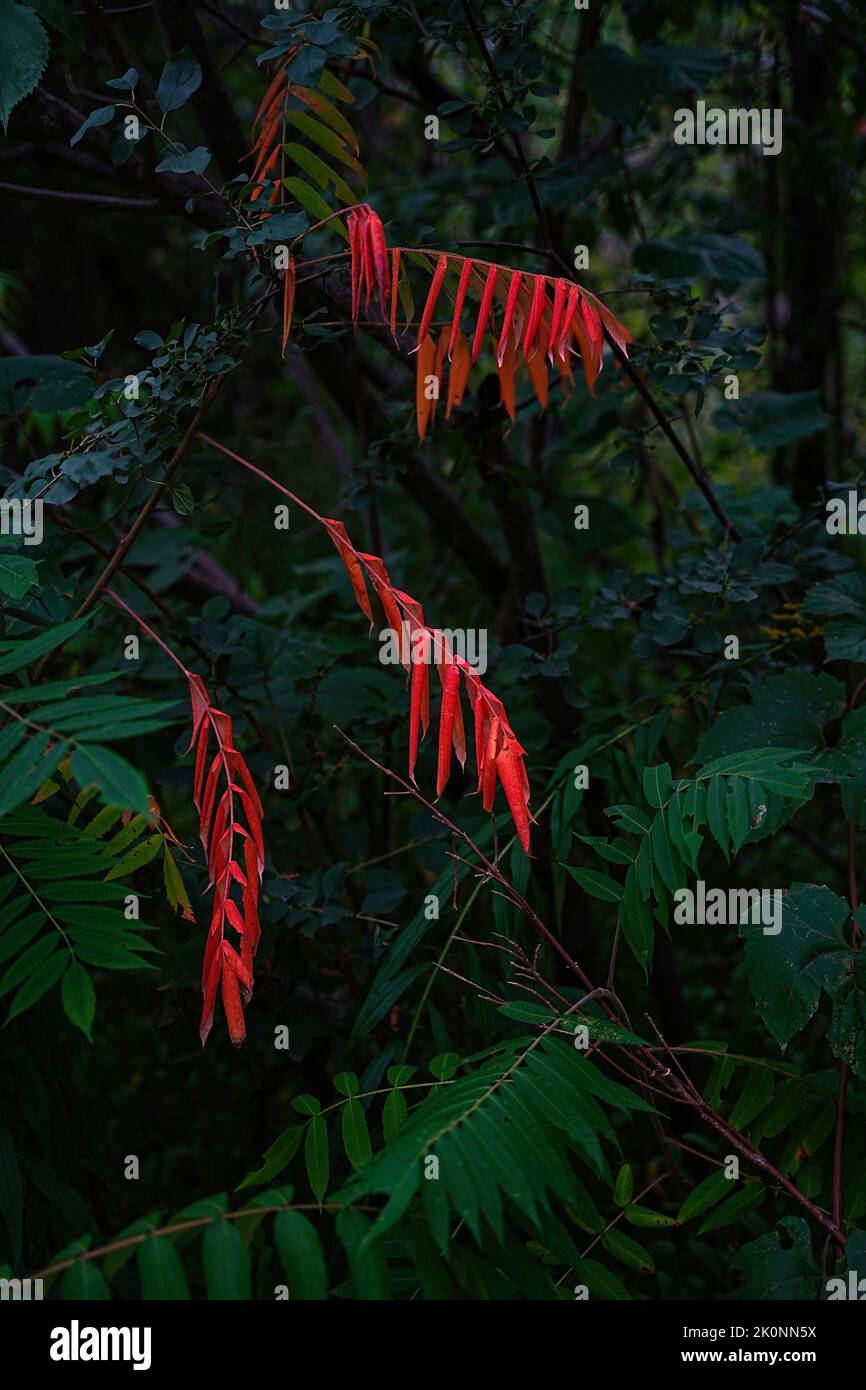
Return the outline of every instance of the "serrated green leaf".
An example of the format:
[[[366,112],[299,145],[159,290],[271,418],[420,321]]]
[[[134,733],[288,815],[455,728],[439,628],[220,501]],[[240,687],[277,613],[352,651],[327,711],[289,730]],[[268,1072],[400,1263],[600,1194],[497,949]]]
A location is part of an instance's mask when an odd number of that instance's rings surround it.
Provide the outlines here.
[[[307,1124],[304,1144],[305,1162],[311,1188],[317,1200],[321,1203],[327,1190],[329,1179],[329,1149],[327,1125],[324,1119],[319,1115],[313,1115]]]
[[[761,1204],[767,1191],[761,1182],[747,1185],[743,1185],[740,1191],[736,1192],[712,1212],[698,1229],[698,1237],[730,1224]]]
[[[203,1242],[203,1259],[208,1300],[238,1301],[251,1299],[250,1255],[244,1240],[232,1222],[224,1219],[215,1219],[206,1227]]]
[[[138,1246],[137,1258],[142,1300],[182,1301],[189,1299],[189,1289],[181,1260],[172,1242],[164,1237],[150,1237]]]
[[[327,1273],[322,1249],[315,1227],[302,1213],[295,1211],[278,1212],[274,1220],[274,1232],[275,1242],[287,1279],[290,1300],[323,1300],[327,1298]]]
[[[90,1042],[92,1039],[92,1026],[95,1010],[95,993],[90,975],[76,959],[72,958],[63,974],[61,994],[64,1009],[73,1024],[80,1028]]]

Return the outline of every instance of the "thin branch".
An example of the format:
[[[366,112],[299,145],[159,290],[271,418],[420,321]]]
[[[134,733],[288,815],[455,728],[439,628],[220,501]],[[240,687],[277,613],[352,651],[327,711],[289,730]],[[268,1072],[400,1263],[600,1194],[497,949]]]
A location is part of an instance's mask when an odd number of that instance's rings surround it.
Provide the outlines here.
[[[156,199],[128,198],[114,195],[94,194],[62,189],[52,189],[6,181],[0,181],[0,190],[12,192],[23,197],[49,201],[70,202],[87,205],[95,205],[112,210],[153,212],[162,209],[162,204]]]

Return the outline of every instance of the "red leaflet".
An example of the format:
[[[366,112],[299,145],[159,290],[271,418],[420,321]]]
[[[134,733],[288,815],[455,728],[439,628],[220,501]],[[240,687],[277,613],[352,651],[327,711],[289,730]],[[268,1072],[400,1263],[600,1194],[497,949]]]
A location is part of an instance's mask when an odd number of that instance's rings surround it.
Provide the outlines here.
[[[251,127],[251,137],[265,112],[270,109],[275,99],[279,100],[283,94],[281,90],[285,75],[285,62],[279,69],[269,85],[261,102]]]
[[[516,742],[506,737],[502,748],[495,760],[496,771],[503,786],[518,836],[524,851],[528,853],[530,842],[528,817],[522,765],[522,750]]]
[[[260,198],[263,191],[262,183],[268,176],[274,167],[278,158],[280,153],[279,144],[272,152],[262,167],[253,177],[252,182],[259,184],[252,193],[250,201],[256,201]]]
[[[549,399],[548,363],[545,359],[545,344],[540,341],[538,351],[532,353],[526,360],[527,369],[534,393],[542,408],[546,409]]]
[[[382,560],[377,556],[361,553],[359,558],[370,576],[374,589],[382,604],[387,622],[389,628],[397,634],[399,638],[403,630],[403,617],[393,595],[393,587]],[[402,662],[409,671],[409,660],[408,655]]]
[[[396,320],[398,300],[400,255],[400,250],[395,248],[392,252],[391,277],[390,330],[396,342]]]
[[[432,401],[432,416],[435,416],[444,377],[444,369],[447,335],[447,330],[443,329],[438,340],[432,370],[432,374],[435,379],[435,389]]]
[[[444,679],[440,720],[437,775],[437,799],[440,797],[448,781],[450,773],[452,742],[456,714],[459,702],[459,683],[460,673],[456,662],[451,661]]]
[[[357,320],[360,304],[361,282],[361,270],[362,266],[361,253],[362,221],[358,213],[353,210],[347,218],[347,226],[349,237],[351,260],[352,315],[353,322]]]
[[[436,347],[432,338],[428,336],[420,345],[416,357],[416,417],[419,442],[424,440],[434,406],[431,378],[435,375],[434,366],[436,355]]]
[[[469,282],[473,269],[473,262],[467,258],[463,264],[458,282],[449,341],[447,351],[448,358],[450,363],[459,330],[462,310]]]
[[[594,295],[584,290],[584,298],[591,302],[611,336],[623,353],[627,356],[627,347],[631,339],[627,330],[604,304]]]
[[[510,338],[512,323],[519,293],[522,285],[522,276],[520,272],[513,271],[506,298],[503,325],[497,349],[497,365],[501,368]]]
[[[572,285],[569,290],[567,304],[563,321],[556,347],[560,358],[564,359],[566,354],[571,326],[577,310],[580,298],[580,290],[578,286]]]
[[[604,336],[600,318],[594,309],[588,302],[584,296],[581,301],[580,313],[588,332],[594,357],[598,365],[598,369],[601,370],[604,340]]]
[[[323,521],[347,571],[359,606],[369,620],[371,633],[373,626],[373,617],[363,571],[361,564],[348,538],[344,524],[339,520],[323,517]]]
[[[573,319],[572,329],[580,351],[580,356],[587,388],[591,395],[595,395],[595,384],[601,365],[601,354],[597,354],[586,330],[581,314],[577,313]]]
[[[562,321],[562,317],[568,291],[568,287],[565,281],[561,279],[557,279],[554,290],[554,296],[548,348],[549,361],[553,362],[553,351]]]
[[[428,634],[422,629],[418,640],[412,640],[412,662],[410,696],[409,757],[409,777],[414,782],[414,771],[417,758],[419,738],[419,726],[423,726],[424,735],[429,727],[429,668],[430,646]]]
[[[488,272],[483,291],[471,352],[471,364],[475,362],[479,354],[490,315],[498,272],[498,266],[491,266]]]
[[[546,304],[546,279],[542,276],[535,276],[532,299],[523,345],[524,358],[528,359],[530,352],[535,346],[535,342]]]
[[[383,226],[376,212],[369,211],[366,216],[365,226],[369,243],[372,268],[379,293],[380,307],[384,317],[388,312],[386,306],[390,287],[387,248]]]
[[[448,266],[448,256],[443,253],[439,258],[433,277],[423,312],[418,337],[418,347],[420,348],[426,338],[442,285]]]
[[[485,812],[492,812],[495,800],[496,780],[496,760],[500,729],[499,721],[494,720],[489,730],[481,774],[482,803]]]
[[[443,690],[443,699],[448,670],[449,672],[453,663],[459,668],[464,664],[454,658],[446,635],[438,629],[431,629],[432,643],[436,661],[436,667]],[[455,709],[452,730],[452,745],[462,769],[466,761],[466,746],[461,703],[458,695]]]
[[[284,274],[283,321],[282,344],[282,356],[285,357],[287,343],[291,328],[295,291],[296,276],[294,255],[290,255],[288,266]]]
[[[369,217],[363,208],[360,215],[360,234],[361,274],[362,286],[366,291],[365,305],[369,311],[370,301],[375,282],[375,275]]]
[[[513,424],[516,420],[516,403],[515,372],[517,364],[517,353],[514,343],[509,339],[505,345],[502,356],[498,363],[498,372],[501,398],[507,412]]]
[[[245,1024],[238,983],[238,978],[228,961],[223,958],[222,985],[222,998],[231,1040],[233,1044],[239,1045],[245,1040]]]
[[[450,415],[453,407],[458,406],[462,401],[466,387],[471,364],[469,344],[463,332],[458,332],[454,354],[449,374],[446,415],[447,419]]]

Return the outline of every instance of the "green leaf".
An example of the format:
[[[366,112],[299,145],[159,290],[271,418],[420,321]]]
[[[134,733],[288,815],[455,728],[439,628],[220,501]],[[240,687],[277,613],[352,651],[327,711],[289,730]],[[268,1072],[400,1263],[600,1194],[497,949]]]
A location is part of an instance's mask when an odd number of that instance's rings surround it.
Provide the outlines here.
[[[821,616],[836,615],[821,626],[827,660],[845,660],[863,662],[866,658],[866,585],[863,574],[851,569],[835,575],[814,585],[807,594],[803,607],[803,613]]]
[[[642,834],[649,829],[650,822],[645,812],[629,804],[617,804],[605,808],[605,814],[617,824],[619,828],[625,831]]]
[[[745,965],[747,978],[762,1019],[778,1043],[784,1047],[815,1013],[822,989],[829,996],[833,1010],[828,1040],[836,1056],[854,1065],[860,1075],[866,1075],[866,1026],[859,1006],[864,985],[864,966],[859,958],[865,953],[852,951],[846,934],[851,911],[846,901],[823,886],[796,883],[782,895],[781,930],[777,935],[765,934],[763,926],[743,922],[738,933],[745,941]]]
[[[189,1291],[182,1263],[172,1242],[164,1237],[150,1237],[138,1246],[137,1259],[142,1299],[149,1300],[183,1301],[189,1299]],[[215,1296],[209,1290],[209,1297]]]
[[[449,1080],[456,1074],[460,1061],[459,1053],[452,1052],[444,1052],[431,1059],[429,1066],[430,1073],[438,1080]],[[402,1067],[388,1069],[388,1079],[391,1084],[397,1086],[407,1084],[416,1069]],[[399,1077],[391,1074],[398,1070],[402,1073]]]
[[[4,0],[0,7],[0,120],[6,133],[10,115],[14,107],[34,90],[46,69],[49,53],[49,42],[47,33],[32,9],[9,0]]]
[[[682,1225],[731,1194],[733,1180],[726,1177],[724,1169],[717,1169],[694,1188],[684,1200],[678,1212],[677,1220]]]
[[[200,86],[202,79],[202,69],[189,47],[185,47],[181,52],[169,59],[163,68],[155,94],[157,105],[165,113],[180,109]]]
[[[653,859],[663,883],[670,892],[674,892],[685,885],[685,875],[673,849],[664,810],[660,810],[653,819],[650,835]]]
[[[342,1134],[346,1154],[353,1168],[359,1170],[373,1155],[364,1111],[359,1101],[351,1097],[342,1107]]]
[[[644,1272],[653,1273],[655,1269],[654,1261],[645,1248],[617,1228],[612,1228],[603,1235],[602,1242],[604,1248],[617,1260],[629,1267]]]
[[[726,785],[724,779],[720,776],[713,776],[708,783],[707,802],[707,809],[709,828],[714,838],[722,850],[726,860],[730,861],[729,844],[729,834],[725,803],[726,797]]]
[[[349,167],[357,174],[363,178],[363,169],[359,161],[347,151],[344,138],[305,111],[291,110],[287,114],[288,121],[309,138]]]
[[[251,1279],[249,1251],[242,1237],[231,1221],[215,1218],[206,1229],[203,1241],[203,1259],[208,1300],[249,1300],[251,1296]]]
[[[620,902],[624,894],[624,888],[615,880],[597,871],[580,869],[569,865],[564,865],[566,869],[578,884],[594,897],[607,902]]]
[[[756,758],[767,749],[814,750],[823,746],[822,730],[829,721],[842,716],[846,706],[845,690],[839,681],[823,673],[817,676],[796,670],[760,678],[750,688],[751,704],[738,706],[719,715],[699,743],[695,760],[705,766],[714,760],[739,752],[754,751]],[[767,782],[762,769],[754,773],[760,781]]]
[[[731,1266],[744,1272],[744,1282],[739,1291],[739,1297],[745,1299],[776,1300],[792,1299],[814,1301],[819,1299],[824,1280],[812,1257],[810,1228],[801,1218],[785,1217],[778,1223],[782,1231],[774,1230],[743,1246],[732,1258]],[[780,1234],[790,1236],[792,1243],[790,1248],[782,1247]]]
[[[24,554],[0,551],[0,590],[14,600],[21,599],[38,579],[38,573],[34,561]]]
[[[625,1208],[624,1214],[625,1218],[631,1225],[644,1228],[665,1228],[677,1225],[677,1219],[637,1204],[633,1204]]]
[[[264,1184],[285,1169],[300,1147],[306,1126],[301,1123],[285,1130],[266,1151],[260,1168],[247,1174],[238,1186],[238,1190],[253,1186]]]
[[[293,1098],[291,1107],[299,1113],[310,1115],[315,1115],[319,1113],[321,1109],[321,1104],[316,1097],[309,1094],[302,1094]]]
[[[356,194],[341,176],[334,171],[314,152],[296,142],[289,142],[284,145],[284,150],[294,163],[317,182],[320,188],[324,189],[331,183],[337,196],[345,203],[351,206],[356,202]]]
[[[304,180],[293,176],[283,180],[284,187],[297,201],[317,222],[332,216],[334,210],[318,192]],[[336,219],[333,225],[346,235],[341,219]]]
[[[666,763],[655,767],[643,768],[643,785],[644,793],[650,805],[655,808],[660,808],[664,806],[670,794],[672,786],[672,778],[670,766]]]
[[[71,147],[78,144],[88,130],[101,127],[111,122],[114,117],[116,109],[115,105],[108,105],[96,109],[89,115],[69,141]]]
[[[191,150],[181,147],[175,152],[165,155],[156,166],[155,173],[170,172],[177,174],[193,173],[199,175],[204,173],[211,161],[212,156],[209,150],[203,146],[198,146]]]
[[[740,1191],[734,1193],[711,1213],[698,1229],[698,1236],[702,1235],[730,1224],[761,1204],[766,1194],[766,1190],[762,1183],[742,1184]]]
[[[729,1117],[729,1123],[735,1128],[742,1131],[748,1128],[752,1122],[765,1108],[773,1094],[774,1082],[773,1073],[766,1067],[760,1066],[752,1069],[745,1087]]]
[[[371,1221],[360,1212],[350,1209],[342,1209],[336,1217],[336,1232],[345,1249],[355,1298],[361,1300],[386,1300],[392,1296],[382,1242],[369,1240]]]
[[[745,281],[764,277],[764,266],[761,257],[744,238],[705,232],[677,239],[652,239],[641,242],[633,251],[633,260],[637,270],[662,276],[717,280],[728,290]],[[723,416],[722,427],[731,428],[728,416]]]
[[[397,1136],[408,1117],[408,1107],[404,1097],[400,1091],[395,1089],[389,1092],[384,1103],[382,1116],[385,1145],[391,1144]]]
[[[313,1115],[307,1124],[304,1148],[306,1168],[311,1188],[320,1205],[328,1188],[329,1176],[329,1149],[327,1125],[324,1119],[319,1115]]]
[[[146,784],[141,774],[123,758],[112,750],[94,745],[81,745],[73,751],[72,762],[73,772],[81,787],[96,783],[99,787],[103,804],[128,808],[145,815],[149,813],[149,798]]]
[[[40,963],[26,981],[21,985],[11,1002],[7,1020],[7,1024],[38,1001],[60,978],[66,966],[67,953],[59,948],[55,953]]]
[[[323,1300],[327,1298],[327,1273],[322,1249],[315,1227],[302,1213],[295,1211],[284,1211],[277,1214],[274,1221],[274,1235],[277,1248],[287,1278],[290,1299]]]
[[[727,799],[727,815],[733,856],[739,852],[749,832],[751,824],[749,790],[743,779],[733,778],[729,780]]]
[[[78,961],[72,958],[63,975],[61,993],[63,1005],[68,1017],[85,1035],[90,1042],[92,1038],[91,1032],[95,1009],[95,993],[90,975]]]
[[[651,912],[640,894],[636,868],[633,864],[627,871],[620,919],[624,936],[637,960],[647,975],[652,958],[653,946],[653,926]]]
[[[61,1296],[64,1300],[79,1301],[110,1301],[110,1295],[108,1286],[96,1262],[92,1260],[79,1260],[67,1269],[61,1279]]]
[[[633,1170],[630,1164],[625,1164],[619,1169],[614,1189],[614,1201],[621,1207],[627,1206],[630,1202],[633,1194],[634,1180]]]
[[[634,855],[632,848],[624,840],[620,839],[612,842],[602,837],[579,835],[575,836],[583,843],[588,845],[602,858],[610,862],[626,866],[634,861]]]
[[[36,637],[24,640],[18,639],[7,640],[0,642],[0,676],[19,670],[67,641],[84,627],[90,620],[89,616],[78,619],[74,619],[51,628]]]
[[[585,1027],[590,1036],[624,1044],[651,1045],[648,1040],[608,1020],[581,1013],[573,1013],[557,1018],[554,1012],[542,1005],[526,1001],[513,1001],[499,1007],[498,1011],[505,1016],[523,1022],[528,1022],[544,1028],[555,1022],[558,1027],[575,1033],[579,1027]]]
[[[745,393],[742,399],[725,403],[714,415],[713,422],[717,429],[744,433],[752,445],[759,450],[770,450],[811,437],[827,429],[832,422],[832,417],[823,410],[818,389],[798,393],[756,392]]]

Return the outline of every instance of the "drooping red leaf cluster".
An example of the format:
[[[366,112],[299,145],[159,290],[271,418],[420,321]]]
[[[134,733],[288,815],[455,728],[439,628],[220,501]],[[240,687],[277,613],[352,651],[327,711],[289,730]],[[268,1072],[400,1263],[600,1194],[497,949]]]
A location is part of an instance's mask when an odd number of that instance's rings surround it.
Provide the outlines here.
[[[450,777],[453,753],[464,768],[467,754],[460,695],[462,682],[468,695],[474,719],[474,748],[478,788],[485,811],[493,812],[497,781],[502,785],[520,843],[527,853],[530,847],[529,779],[524,765],[525,751],[515,736],[501,701],[482,682],[470,664],[452,652],[444,632],[426,625],[421,604],[394,586],[380,557],[355,550],[341,521],[330,518],[319,518],[327,529],[347,571],[357,603],[373,628],[374,619],[367,579],[380,603],[389,629],[399,636],[401,659],[409,675],[410,695],[408,770],[413,784],[420,737],[426,735],[430,722],[430,666],[434,664],[442,686],[438,738],[436,799],[442,795]]]
[[[416,411],[419,437],[422,441],[437,407],[446,359],[449,365],[447,414],[463,398],[470,370],[488,337],[494,350],[502,401],[513,422],[516,414],[515,374],[525,364],[533,390],[543,408],[549,400],[549,365],[556,369],[567,394],[573,381],[571,357],[579,356],[589,392],[593,395],[602,366],[605,330],[624,353],[631,337],[613,313],[595,295],[569,279],[520,272],[498,264],[449,253],[438,254],[418,327],[417,352]],[[405,268],[406,259],[430,255],[417,248],[392,248],[390,258],[380,218],[366,203],[349,212],[353,321],[358,318],[362,296],[368,309],[374,293],[395,337],[398,298],[403,294],[409,322],[412,314],[412,296]],[[470,289],[479,301],[470,343],[461,325]],[[450,322],[434,342],[434,315],[444,295],[450,302]]]
[[[528,853],[530,845],[530,786],[524,763],[525,751],[513,731],[502,702],[482,682],[470,664],[450,650],[445,633],[426,624],[421,604],[393,584],[381,557],[356,550],[342,521],[322,516],[304,500],[255,465],[202,432],[198,438],[276,488],[315,522],[325,527],[347,571],[355,598],[372,631],[375,619],[369,588],[379,601],[389,629],[400,637],[400,657],[410,678],[409,775],[413,783],[420,736],[425,735],[430,723],[429,666],[434,664],[443,687],[440,711],[437,766],[437,799],[449,780],[453,752],[463,768],[466,760],[466,744],[460,696],[461,680],[468,694],[473,715],[477,786],[486,812],[494,809],[497,782],[502,785],[521,845]]]
[[[205,1044],[213,1022],[217,993],[220,989],[231,1041],[238,1046],[245,1038],[244,1004],[248,1003],[253,991],[253,963],[260,937],[258,902],[264,859],[262,828],[263,810],[253,779],[241,753],[234,747],[231,717],[214,707],[199,675],[186,671],[194,721],[189,749],[195,746],[194,802],[200,818],[200,838],[205,851],[214,899],[203,964],[202,981],[203,1005],[200,1026],[201,1045]]]
[[[250,182],[255,185],[250,201],[257,201],[264,190],[265,181],[273,178],[273,187],[269,195],[269,203],[273,206],[279,195],[280,181],[272,176],[282,148],[283,136],[282,126],[287,97],[290,91],[309,104],[309,96],[304,88],[299,88],[288,82],[286,68],[297,51],[291,48],[281,64],[266,91],[254,119],[250,133],[254,140],[253,146],[244,159],[255,158]]]
[[[200,1026],[201,1043],[205,1045],[213,1023],[217,994],[220,990],[231,1041],[239,1046],[245,1039],[244,1007],[250,1000],[253,988],[253,961],[260,941],[259,894],[264,864],[263,808],[251,774],[241,752],[235,747],[231,717],[215,707],[200,676],[189,670],[172,649],[118,593],[107,587],[104,596],[128,614],[165,652],[187,679],[192,711],[192,733],[187,752],[196,747],[193,794],[214,899],[202,970],[203,1005]]]

